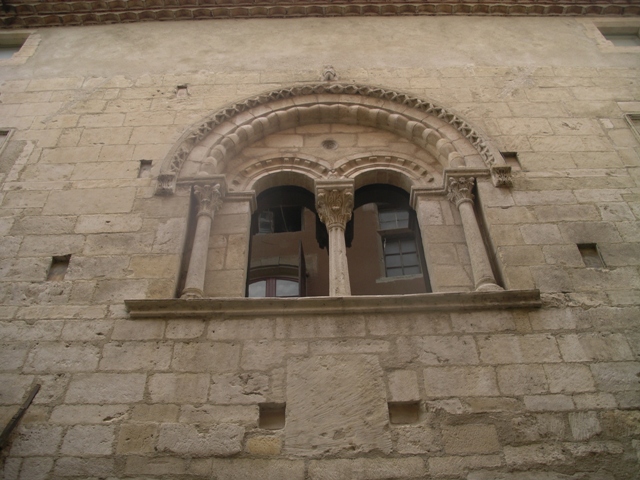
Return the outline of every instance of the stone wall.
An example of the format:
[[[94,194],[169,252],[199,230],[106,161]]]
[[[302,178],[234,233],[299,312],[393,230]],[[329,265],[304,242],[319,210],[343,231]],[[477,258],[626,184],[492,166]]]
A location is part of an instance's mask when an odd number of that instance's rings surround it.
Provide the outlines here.
[[[12,129],[0,155],[0,425],[6,425],[34,383],[43,385],[2,457],[5,480],[70,478],[365,479],[451,478],[520,480],[529,479],[636,479],[640,452],[640,332],[640,248],[638,171],[640,143],[623,114],[640,112],[640,58],[637,53],[603,52],[582,20],[437,18],[376,18],[125,25],[41,30],[42,42],[23,66],[0,66],[0,129]],[[189,210],[188,189],[179,187],[172,197],[155,196],[155,182],[162,162],[185,131],[215,111],[253,95],[294,84],[319,81],[323,63],[333,63],[341,82],[377,85],[435,101],[463,117],[503,152],[517,152],[512,188],[496,188],[488,181],[478,182],[482,216],[507,289],[540,289],[543,307],[505,309],[337,312],[328,299],[313,312],[207,313],[132,320],[123,300],[174,298]],[[210,270],[221,256],[237,267],[246,253],[248,216],[243,203],[226,202],[213,221]],[[227,282],[210,280],[209,290],[239,292],[245,272],[234,267]],[[227,53],[198,48],[206,30],[229,33],[221,42]],[[68,269],[62,280],[46,280],[53,258],[71,255]],[[587,267],[577,245],[597,244],[603,265]],[[406,423],[390,423],[389,404],[406,412],[417,406],[417,416]],[[265,416],[286,404],[286,427],[271,430]],[[109,46],[123,48],[118,38],[137,39],[115,58]],[[423,36],[433,44],[412,49],[405,40]],[[443,225],[460,223],[443,201]],[[153,40],[146,59],[137,60],[148,32]],[[140,159],[153,161],[150,174],[139,175]],[[444,266],[448,245],[439,237],[437,243]],[[381,33],[366,47],[366,31]],[[286,143],[265,146],[287,152]],[[82,45],[90,58],[76,58]],[[333,46],[318,56],[323,41]],[[482,50],[474,60],[464,52]],[[354,45],[349,29],[361,35]],[[267,60],[259,52],[272,46]]]

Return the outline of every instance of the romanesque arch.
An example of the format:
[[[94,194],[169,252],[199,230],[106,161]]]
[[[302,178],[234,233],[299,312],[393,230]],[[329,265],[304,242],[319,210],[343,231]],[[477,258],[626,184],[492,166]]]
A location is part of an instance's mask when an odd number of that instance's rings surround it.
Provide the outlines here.
[[[424,149],[445,168],[461,168],[466,167],[485,169],[498,186],[509,184],[509,170],[499,152],[468,123],[457,115],[431,102],[393,91],[361,85],[324,83],[290,87],[263,94],[232,105],[209,116],[184,134],[164,160],[158,180],[157,194],[173,194],[177,182],[188,182],[193,179],[182,171],[186,162],[203,165],[209,174],[224,174],[235,156],[249,145],[271,134],[294,127],[314,124],[339,123],[368,126],[392,132]],[[325,177],[332,173],[325,166],[317,165],[310,169]],[[294,164],[298,159],[283,159]]]

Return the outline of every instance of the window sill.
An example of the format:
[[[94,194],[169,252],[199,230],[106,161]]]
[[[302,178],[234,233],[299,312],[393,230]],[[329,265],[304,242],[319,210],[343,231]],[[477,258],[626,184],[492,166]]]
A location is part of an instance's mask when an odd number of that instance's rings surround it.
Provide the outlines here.
[[[262,318],[273,316],[343,314],[373,313],[451,311],[472,311],[494,309],[535,308],[541,307],[540,290],[510,290],[510,291],[438,293],[378,296],[321,297],[285,298],[232,298],[170,299],[125,300],[125,304],[131,318],[201,318],[216,315],[222,315],[226,317],[236,317],[258,316]]]

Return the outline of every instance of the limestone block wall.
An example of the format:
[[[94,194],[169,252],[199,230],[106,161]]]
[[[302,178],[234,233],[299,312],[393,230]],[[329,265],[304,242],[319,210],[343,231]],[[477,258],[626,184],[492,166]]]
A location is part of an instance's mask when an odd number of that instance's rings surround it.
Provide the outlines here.
[[[0,458],[6,480],[81,478],[352,479],[631,479],[637,476],[640,451],[640,316],[639,141],[624,115],[640,111],[640,59],[636,53],[602,52],[578,19],[366,18],[173,23],[42,29],[40,45],[24,65],[0,66],[0,130],[11,130],[0,157],[0,426],[6,425],[34,384],[43,386]],[[203,317],[130,319],[123,300],[172,298],[175,294],[189,213],[189,192],[180,186],[173,196],[155,196],[155,179],[164,158],[186,130],[213,112],[249,96],[297,83],[318,82],[322,63],[333,63],[341,81],[377,85],[438,102],[470,122],[503,152],[518,152],[511,188],[495,188],[488,179],[477,182],[482,216],[506,289],[540,289],[543,307],[468,311],[364,312],[335,313],[329,301],[310,314],[208,314]],[[208,262],[209,271],[229,270],[224,276],[207,276],[210,296],[242,295],[248,243],[249,202],[226,200],[213,222]],[[443,229],[427,240],[433,260],[460,273],[468,266],[456,214],[448,203],[433,202],[427,210]],[[53,258],[71,256],[63,279],[47,279]],[[595,244],[603,264],[591,267],[577,246]],[[389,404],[416,414],[405,423],[390,423]],[[273,429],[267,418],[269,410],[285,407],[285,426]],[[469,290],[466,281],[444,275],[443,290]],[[202,41],[215,29],[215,49]],[[140,160],[151,160],[151,172],[141,172]],[[373,29],[386,39],[364,40]],[[144,56],[133,45],[148,46]]]

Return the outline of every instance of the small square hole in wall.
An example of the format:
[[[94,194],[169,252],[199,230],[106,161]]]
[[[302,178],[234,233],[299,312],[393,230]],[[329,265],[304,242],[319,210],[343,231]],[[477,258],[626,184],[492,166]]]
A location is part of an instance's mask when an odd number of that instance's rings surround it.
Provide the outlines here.
[[[512,170],[521,170],[521,165],[518,156],[517,152],[501,152],[502,155],[507,165],[512,167]]]
[[[52,257],[52,261],[47,276],[47,281],[59,281],[63,280],[67,271],[70,261],[71,255],[65,255],[63,256],[56,256]]]
[[[286,404],[259,404],[259,428],[271,430],[276,430],[284,428],[285,422]]]
[[[617,26],[610,26],[606,27],[602,26],[598,28],[603,36],[615,46],[618,47],[633,47],[640,46],[639,28],[636,26],[629,27]]]
[[[176,94],[177,98],[184,98],[188,97],[189,93],[188,92],[188,86],[186,85],[178,85],[176,88]]]
[[[420,412],[420,402],[389,402],[388,404],[390,423],[393,424],[413,424],[419,422]]]
[[[152,161],[150,160],[140,160],[140,164],[139,169],[138,178],[147,178],[151,176]]]
[[[604,263],[598,249],[596,244],[577,244],[578,248],[582,257],[584,263],[586,267],[593,268],[604,268]]]

